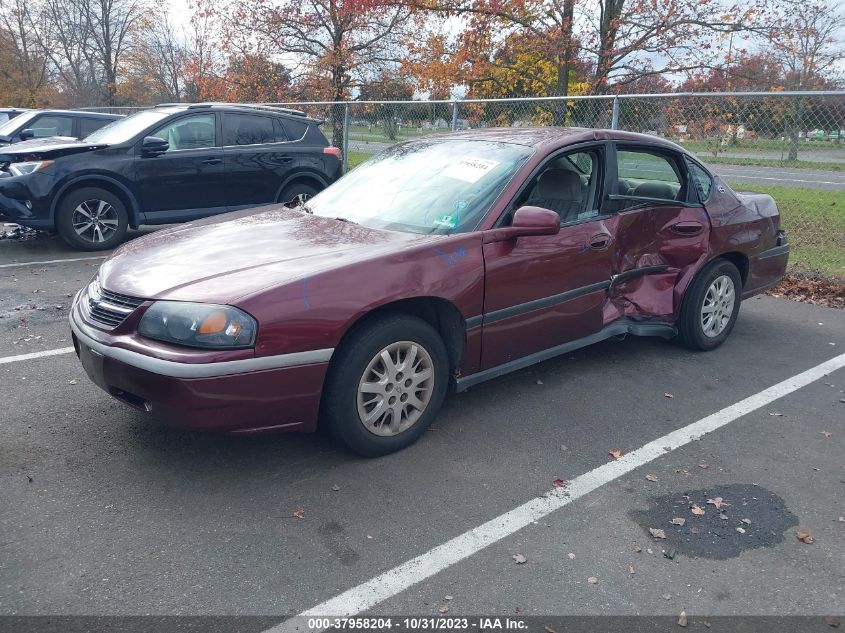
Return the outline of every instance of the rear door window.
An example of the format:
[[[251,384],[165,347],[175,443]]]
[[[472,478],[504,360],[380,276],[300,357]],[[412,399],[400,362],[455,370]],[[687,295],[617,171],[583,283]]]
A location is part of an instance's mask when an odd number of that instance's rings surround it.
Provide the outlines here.
[[[111,120],[94,118],[80,118],[80,132],[79,137],[84,138],[95,131],[112,122]]]
[[[223,124],[224,145],[228,146],[241,145],[250,145],[276,142],[276,134],[272,117],[258,115],[231,113],[224,113]]]
[[[683,189],[679,170],[676,164],[664,154],[643,150],[619,149],[617,153],[618,188],[619,194],[632,196],[668,200],[679,200]]]

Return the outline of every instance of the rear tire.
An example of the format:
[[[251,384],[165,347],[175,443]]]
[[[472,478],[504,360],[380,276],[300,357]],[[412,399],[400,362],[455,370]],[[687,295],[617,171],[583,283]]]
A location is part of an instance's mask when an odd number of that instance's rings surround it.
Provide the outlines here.
[[[278,202],[290,206],[298,206],[305,203],[309,199],[317,194],[319,190],[313,186],[303,183],[293,183],[285,188],[279,196]]]
[[[117,246],[124,240],[128,227],[128,216],[126,208],[120,199],[109,191],[94,187],[84,187],[72,191],[65,195],[58,206],[56,220],[56,229],[65,242],[77,250],[92,251],[109,249]]]
[[[327,377],[322,409],[322,418],[330,432],[354,452],[367,457],[381,456],[403,449],[417,440],[436,417],[444,399],[449,382],[449,364],[446,348],[438,333],[427,322],[412,316],[396,314],[381,317],[371,321],[355,331],[336,353]]]
[[[685,294],[679,321],[679,342],[690,349],[708,351],[714,349],[723,343],[732,331],[737,319],[740,306],[742,287],[741,275],[734,264],[724,259],[716,259],[701,271]]]

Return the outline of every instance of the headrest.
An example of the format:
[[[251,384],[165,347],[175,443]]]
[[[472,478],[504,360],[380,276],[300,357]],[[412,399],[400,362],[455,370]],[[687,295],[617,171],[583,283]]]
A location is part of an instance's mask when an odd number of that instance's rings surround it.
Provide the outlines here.
[[[558,169],[549,169],[540,175],[537,186],[537,195],[542,198],[554,199],[568,201],[580,201],[582,198],[582,185],[580,177],[574,172],[568,170]]]
[[[642,183],[636,186],[632,194],[634,196],[664,199],[675,200],[677,193],[676,188],[667,183],[657,182],[650,181]]]

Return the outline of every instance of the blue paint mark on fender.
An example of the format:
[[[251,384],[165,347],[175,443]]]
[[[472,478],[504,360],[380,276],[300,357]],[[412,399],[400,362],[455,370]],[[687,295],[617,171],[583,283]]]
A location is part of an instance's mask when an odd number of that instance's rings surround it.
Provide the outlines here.
[[[303,303],[306,308],[310,308],[307,290],[307,286],[309,279],[308,277],[304,277],[300,283],[300,292],[302,299]]]
[[[590,249],[589,248],[587,244],[583,244],[581,245],[580,245],[578,250],[578,254],[582,254],[588,251]]]
[[[444,260],[450,268],[456,265],[466,254],[464,247],[458,247],[454,252],[447,253],[437,248],[432,248],[431,250]]]

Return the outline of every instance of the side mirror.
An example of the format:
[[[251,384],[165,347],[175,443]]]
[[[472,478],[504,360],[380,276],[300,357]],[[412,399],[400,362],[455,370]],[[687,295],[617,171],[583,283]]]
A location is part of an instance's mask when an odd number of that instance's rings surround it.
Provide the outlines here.
[[[543,208],[531,206],[522,206],[514,214],[511,226],[492,229],[484,233],[483,243],[490,243],[511,240],[520,237],[550,235],[557,235],[560,230],[560,216],[556,212]]]
[[[35,137],[35,133],[33,129],[28,128],[23,130],[19,133],[19,137],[21,141],[29,140]]]
[[[149,136],[143,139],[141,147],[141,153],[143,157],[155,157],[165,153],[169,148],[169,142],[159,137]]]

